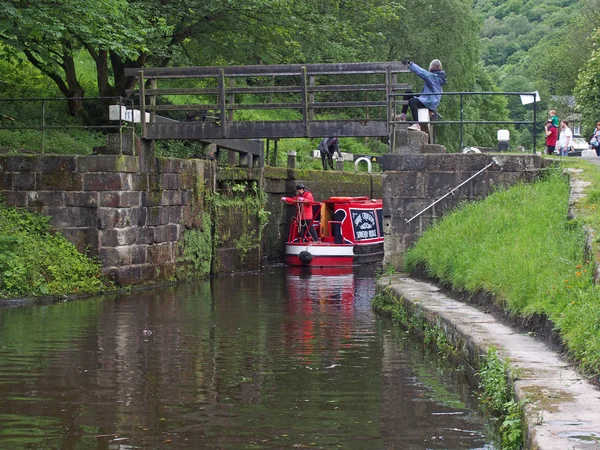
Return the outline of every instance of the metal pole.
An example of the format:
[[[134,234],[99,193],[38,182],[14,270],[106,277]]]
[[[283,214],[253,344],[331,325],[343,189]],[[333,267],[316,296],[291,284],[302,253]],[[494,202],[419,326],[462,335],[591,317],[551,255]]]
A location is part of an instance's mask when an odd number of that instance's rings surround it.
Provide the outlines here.
[[[225,84],[225,80],[224,69],[220,69],[219,72],[218,84],[219,96],[220,117],[222,132],[221,134],[223,138],[227,137],[227,122],[226,107]]]
[[[45,148],[45,112],[46,100],[42,100],[42,113],[41,134],[41,153],[44,154]]]
[[[463,126],[464,105],[463,98],[463,93],[461,93],[460,96],[460,149],[462,150],[464,147]]]
[[[145,113],[146,105],[144,81],[144,72],[139,70],[138,75],[139,79],[140,101],[140,118],[142,137],[145,138],[146,136],[146,118]],[[134,112],[132,109],[132,123],[134,123],[134,119],[135,117]]]
[[[536,96],[534,92],[533,97],[533,154],[536,154],[537,134],[537,127],[536,123],[537,113]]]

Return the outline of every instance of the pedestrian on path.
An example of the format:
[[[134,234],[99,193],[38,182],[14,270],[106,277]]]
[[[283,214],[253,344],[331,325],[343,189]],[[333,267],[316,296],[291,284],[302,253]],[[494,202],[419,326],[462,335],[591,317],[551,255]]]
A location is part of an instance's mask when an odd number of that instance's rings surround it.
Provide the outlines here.
[[[559,156],[568,156],[568,154],[572,149],[572,132],[568,125],[568,121],[564,120],[560,124],[561,130],[558,143],[559,151]]]

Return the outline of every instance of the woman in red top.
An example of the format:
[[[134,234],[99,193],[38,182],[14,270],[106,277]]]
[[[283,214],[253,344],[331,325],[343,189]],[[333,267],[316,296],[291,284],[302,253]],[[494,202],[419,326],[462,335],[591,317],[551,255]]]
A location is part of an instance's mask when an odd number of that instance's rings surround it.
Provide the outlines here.
[[[298,204],[298,214],[297,218],[301,226],[299,234],[300,238],[304,238],[307,228],[313,241],[318,242],[318,236],[315,229],[312,227],[313,215],[312,203],[314,203],[314,198],[311,192],[307,190],[305,184],[298,184],[296,187],[296,197],[282,197],[282,201],[288,204]]]
[[[558,131],[557,127],[553,124],[551,119],[548,119],[546,126],[546,151],[548,155],[554,154],[558,136]]]

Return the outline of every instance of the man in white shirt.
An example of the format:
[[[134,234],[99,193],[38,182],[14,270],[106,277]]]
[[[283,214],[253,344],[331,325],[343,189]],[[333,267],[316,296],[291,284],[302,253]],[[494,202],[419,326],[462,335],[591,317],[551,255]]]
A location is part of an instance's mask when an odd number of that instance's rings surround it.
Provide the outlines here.
[[[562,120],[560,124],[560,130],[561,130],[558,144],[559,156],[566,156],[570,150],[572,146],[572,132],[570,129],[566,120]]]

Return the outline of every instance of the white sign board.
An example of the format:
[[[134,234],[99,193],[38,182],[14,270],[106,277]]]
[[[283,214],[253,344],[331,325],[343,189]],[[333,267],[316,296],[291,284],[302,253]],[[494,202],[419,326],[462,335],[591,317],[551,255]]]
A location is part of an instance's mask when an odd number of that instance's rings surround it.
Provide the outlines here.
[[[534,93],[530,94],[524,94],[520,95],[522,104],[523,105],[531,104],[535,102],[539,102],[540,100],[539,92],[535,91]],[[532,94],[535,94],[535,101],[534,99],[534,95]]]
[[[119,120],[136,123],[140,123],[140,111],[128,109],[122,105],[109,105],[109,120],[113,120],[117,121]],[[147,124],[150,120],[150,113],[145,113],[146,120]]]

